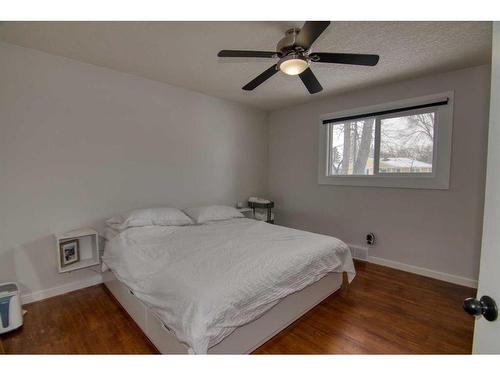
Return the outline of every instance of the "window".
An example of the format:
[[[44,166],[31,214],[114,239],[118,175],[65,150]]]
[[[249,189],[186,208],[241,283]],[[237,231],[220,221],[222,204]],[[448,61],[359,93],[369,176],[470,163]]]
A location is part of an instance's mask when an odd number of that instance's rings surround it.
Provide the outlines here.
[[[449,171],[451,140],[453,93],[446,93],[431,97],[420,98],[360,109],[323,116],[320,125],[320,147],[319,184],[401,187],[416,188],[447,189],[449,184]]]
[[[375,117],[351,120],[339,123],[328,124],[329,142],[329,166],[328,171],[329,175],[373,175],[391,173],[432,173],[433,157],[435,112],[425,112],[417,114],[379,119]],[[381,131],[375,131],[378,126]],[[379,155],[375,161],[375,154]]]
[[[432,173],[433,161],[434,133],[434,126],[435,112],[426,112],[418,114],[388,118],[380,120],[380,149],[378,163],[378,173]]]
[[[375,118],[362,119],[327,125],[330,140],[329,143],[329,175],[372,175],[374,172],[374,150],[375,128]]]

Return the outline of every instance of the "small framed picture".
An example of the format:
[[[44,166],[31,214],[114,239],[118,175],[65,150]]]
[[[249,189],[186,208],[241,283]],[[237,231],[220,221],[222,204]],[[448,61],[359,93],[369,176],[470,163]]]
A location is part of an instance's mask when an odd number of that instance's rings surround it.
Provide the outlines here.
[[[71,264],[75,263],[79,261],[79,239],[72,239],[64,242],[60,242],[59,247],[61,263],[61,268]]]

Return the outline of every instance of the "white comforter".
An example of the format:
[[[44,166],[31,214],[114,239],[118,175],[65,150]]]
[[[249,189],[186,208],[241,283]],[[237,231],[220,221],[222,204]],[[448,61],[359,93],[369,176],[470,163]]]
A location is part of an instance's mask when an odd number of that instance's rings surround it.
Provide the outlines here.
[[[138,298],[150,306],[162,320],[193,353],[204,353],[240,326],[257,318],[288,295],[302,289],[320,279],[329,272],[347,272],[349,281],[354,277],[355,272],[348,245],[335,238],[287,228],[249,219],[234,219],[202,225],[178,227],[148,227],[130,228],[116,236],[107,243],[102,261],[130,288]]]

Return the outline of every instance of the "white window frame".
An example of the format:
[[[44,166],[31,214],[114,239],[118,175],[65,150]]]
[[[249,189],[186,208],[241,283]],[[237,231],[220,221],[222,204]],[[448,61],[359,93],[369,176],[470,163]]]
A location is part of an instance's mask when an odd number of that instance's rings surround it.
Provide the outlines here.
[[[346,110],[320,116],[319,129],[318,183],[324,185],[338,185],[425,189],[449,189],[452,140],[454,92],[450,91],[441,93],[365,107]],[[431,108],[436,114],[434,132],[433,159],[432,173],[381,173],[377,172],[373,175],[329,175],[328,170],[329,164],[328,160],[329,154],[329,124],[323,124],[323,120],[338,118],[362,114],[415,106],[427,104],[448,99],[448,104]],[[421,109],[389,114],[376,117],[375,128],[376,133],[380,131],[380,120],[390,118],[425,112],[429,112],[429,109]],[[374,143],[374,171],[378,168],[380,144]]]

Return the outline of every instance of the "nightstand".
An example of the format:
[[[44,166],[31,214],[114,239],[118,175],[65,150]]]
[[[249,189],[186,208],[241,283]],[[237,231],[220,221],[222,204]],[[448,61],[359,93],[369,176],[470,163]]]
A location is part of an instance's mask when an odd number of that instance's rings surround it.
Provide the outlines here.
[[[256,217],[255,214],[255,210],[258,209],[263,209],[267,210],[267,215],[266,220],[262,220],[262,221],[266,221],[267,223],[274,224],[274,219],[272,213],[272,208],[274,208],[274,203],[275,202],[271,201],[268,203],[263,203],[253,202],[249,201],[248,204],[249,208],[251,208],[253,213],[254,218]]]
[[[91,228],[85,228],[61,234],[54,235],[55,237],[56,252],[58,269],[59,273],[69,272],[80,269],[95,266],[100,264],[99,244],[98,246],[99,235],[97,231]]]

